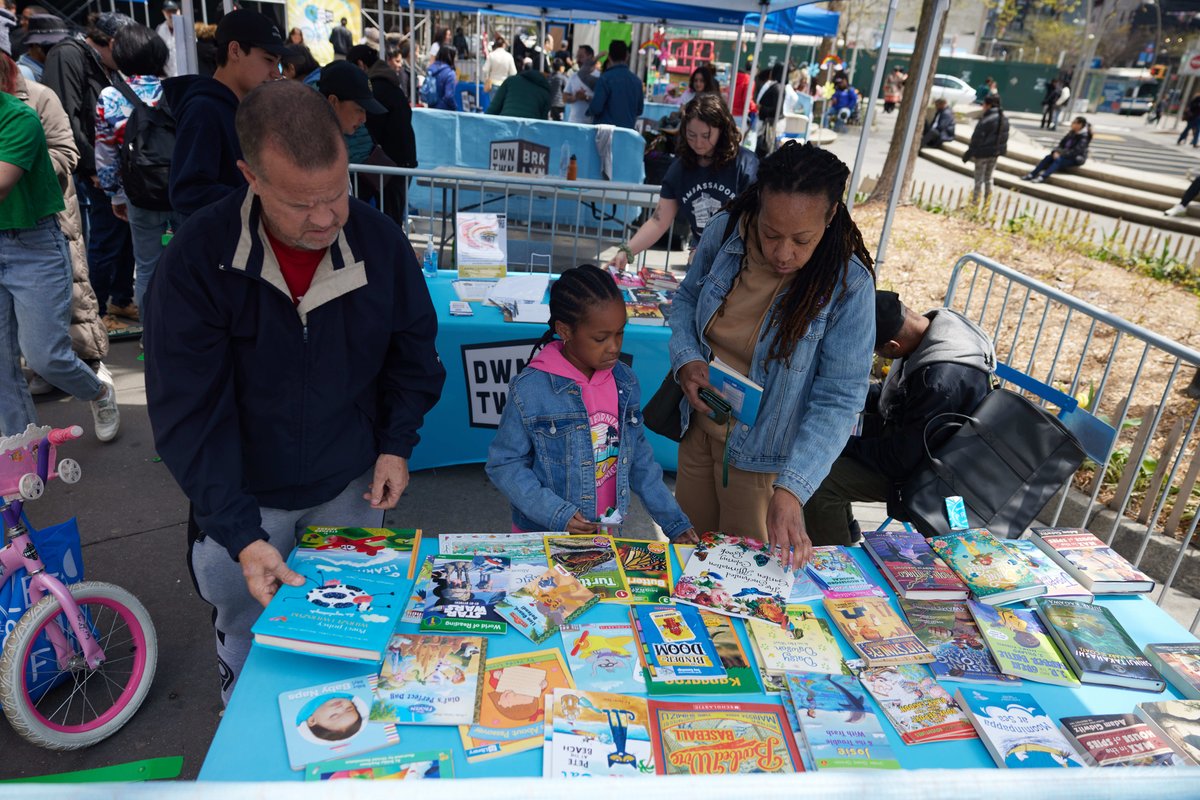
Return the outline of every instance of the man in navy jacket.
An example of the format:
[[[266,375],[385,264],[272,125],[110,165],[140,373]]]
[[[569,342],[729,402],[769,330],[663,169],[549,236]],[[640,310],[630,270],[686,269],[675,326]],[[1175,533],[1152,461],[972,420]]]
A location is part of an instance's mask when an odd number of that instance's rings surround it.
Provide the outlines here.
[[[446,375],[435,348],[436,315],[411,245],[395,222],[348,196],[346,149],[337,120],[326,100],[301,83],[280,80],[250,91],[239,107],[236,122],[244,159],[238,163],[248,185],[199,211],[166,248],[148,291],[145,336],[148,408],[158,452],[189,499],[198,531],[190,543],[189,562],[200,596],[213,605],[223,699],[227,699],[251,644],[250,627],[282,583],[299,586],[305,580],[283,563],[307,525],[378,527],[408,485],[408,463],[425,414],[437,401]]]
[[[632,129],[644,109],[644,87],[641,80],[630,70],[628,64],[629,46],[620,39],[610,43],[606,68],[596,85],[588,111],[596,125],[607,124]]]

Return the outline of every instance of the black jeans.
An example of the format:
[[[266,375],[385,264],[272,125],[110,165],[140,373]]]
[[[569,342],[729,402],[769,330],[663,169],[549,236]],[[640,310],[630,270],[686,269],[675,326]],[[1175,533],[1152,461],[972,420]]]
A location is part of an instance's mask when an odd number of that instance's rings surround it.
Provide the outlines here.
[[[814,545],[850,545],[856,523],[851,505],[852,501],[867,502],[887,502],[893,486],[888,477],[851,457],[842,455],[833,464],[829,474],[803,507],[806,531]]]
[[[76,184],[84,225],[90,282],[97,296],[101,316],[106,313],[108,302],[118,306],[129,306],[133,301],[134,259],[132,249],[132,238],[128,223],[119,219],[113,214],[111,200],[102,189],[96,188],[88,178],[76,178]]]

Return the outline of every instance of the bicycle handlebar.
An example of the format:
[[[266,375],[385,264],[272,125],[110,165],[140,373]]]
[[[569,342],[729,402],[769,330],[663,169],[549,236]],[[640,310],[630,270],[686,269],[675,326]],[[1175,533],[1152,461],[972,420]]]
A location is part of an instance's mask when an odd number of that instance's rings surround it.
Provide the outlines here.
[[[64,444],[69,441],[79,439],[83,434],[83,430],[81,426],[76,425],[66,428],[53,429],[46,436],[50,444],[57,446]]]

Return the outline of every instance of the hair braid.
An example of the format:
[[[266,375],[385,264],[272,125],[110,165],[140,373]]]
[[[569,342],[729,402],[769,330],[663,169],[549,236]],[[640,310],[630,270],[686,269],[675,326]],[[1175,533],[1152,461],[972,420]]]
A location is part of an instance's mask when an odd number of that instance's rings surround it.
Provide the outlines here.
[[[550,291],[550,315],[547,328],[531,352],[531,356],[555,338],[557,321],[573,329],[592,307],[611,301],[623,302],[623,297],[611,274],[599,267],[588,264],[564,271],[552,285]]]

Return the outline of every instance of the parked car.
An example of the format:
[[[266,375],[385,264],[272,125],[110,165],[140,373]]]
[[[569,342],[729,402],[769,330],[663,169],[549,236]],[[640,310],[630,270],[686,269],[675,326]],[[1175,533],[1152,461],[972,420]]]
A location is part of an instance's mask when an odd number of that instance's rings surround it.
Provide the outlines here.
[[[966,82],[955,76],[944,74],[934,74],[933,85],[931,92],[931,102],[943,97],[951,106],[971,104],[975,101],[976,91]]]

